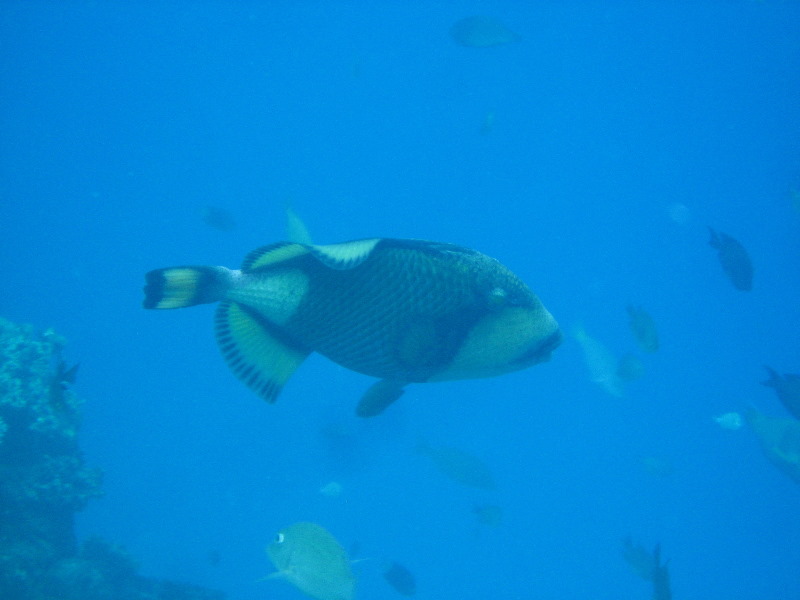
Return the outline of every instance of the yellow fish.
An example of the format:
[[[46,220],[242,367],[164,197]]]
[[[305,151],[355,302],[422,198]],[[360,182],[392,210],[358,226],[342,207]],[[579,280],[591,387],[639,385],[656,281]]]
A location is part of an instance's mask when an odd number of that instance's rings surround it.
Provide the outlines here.
[[[347,554],[331,533],[321,526],[310,522],[298,522],[278,532],[273,542],[267,547],[266,552],[277,571],[266,578],[284,579],[309,596],[318,600],[352,600],[356,579],[352,572]]]

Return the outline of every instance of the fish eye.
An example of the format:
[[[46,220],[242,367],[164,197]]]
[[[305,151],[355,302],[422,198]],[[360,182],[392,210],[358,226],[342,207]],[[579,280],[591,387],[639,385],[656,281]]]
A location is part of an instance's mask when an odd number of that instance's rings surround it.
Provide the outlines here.
[[[280,532],[276,534],[275,539],[275,543],[279,544],[283,543],[285,539],[285,535]]]

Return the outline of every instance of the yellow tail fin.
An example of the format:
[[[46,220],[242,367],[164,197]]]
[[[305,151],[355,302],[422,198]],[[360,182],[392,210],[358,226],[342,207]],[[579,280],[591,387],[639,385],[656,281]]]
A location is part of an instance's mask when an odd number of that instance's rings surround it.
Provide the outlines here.
[[[169,309],[186,307],[199,304],[216,302],[222,299],[226,290],[230,285],[231,271],[223,267],[191,266],[182,266],[154,270],[146,273],[146,284],[144,288],[145,298],[142,306],[147,309]]]

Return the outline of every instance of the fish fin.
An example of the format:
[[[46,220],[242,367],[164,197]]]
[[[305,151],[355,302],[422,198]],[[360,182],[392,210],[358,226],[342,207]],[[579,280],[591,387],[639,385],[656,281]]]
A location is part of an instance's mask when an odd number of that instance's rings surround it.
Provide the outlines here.
[[[293,346],[282,340],[271,330],[270,324],[256,313],[244,306],[234,302],[222,302],[218,308],[215,319],[215,328],[217,340],[226,362],[235,375],[257,394],[268,402],[273,403],[277,398],[283,386],[310,352]]]
[[[75,383],[80,363],[76,363],[70,367],[67,367],[65,362],[61,360],[58,365],[57,369],[56,378],[57,382],[64,388]]]
[[[379,238],[372,238],[352,241],[338,244],[308,246],[313,256],[319,260],[322,264],[332,269],[341,270],[345,270],[353,268],[364,262],[369,256],[376,246],[382,240]]]
[[[292,208],[290,204],[287,203],[285,211],[286,215],[286,231],[287,239],[291,242],[306,245],[312,245],[312,238],[308,229],[303,221]]]
[[[710,235],[709,245],[718,250],[721,246],[721,241],[719,235],[709,225],[708,228]]]
[[[246,255],[241,267],[242,271],[247,272],[251,272],[267,266],[275,265],[305,254],[309,253],[309,247],[302,244],[291,242],[278,242],[255,249]]]
[[[770,387],[775,387],[780,381],[780,376],[775,370],[768,366],[764,365],[764,367],[767,371],[769,375],[769,379],[761,382],[761,384]]]
[[[146,284],[143,289],[145,296],[143,307],[147,309],[169,309],[186,307],[206,303],[212,303],[222,299],[226,290],[229,286],[234,272],[224,267],[194,266],[180,266],[153,270],[146,274]]]
[[[403,387],[404,383],[391,380],[380,380],[367,389],[360,401],[356,409],[357,416],[366,418],[375,416],[382,413],[386,408],[397,400],[404,392]]]

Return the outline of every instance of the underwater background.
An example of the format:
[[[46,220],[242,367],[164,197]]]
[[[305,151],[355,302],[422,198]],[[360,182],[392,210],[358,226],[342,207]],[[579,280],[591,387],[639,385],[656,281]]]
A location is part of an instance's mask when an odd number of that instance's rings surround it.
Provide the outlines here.
[[[65,336],[64,361],[81,365],[71,389],[84,400],[79,443],[87,465],[103,469],[103,493],[77,515],[78,539],[99,536],[125,548],[145,575],[221,590],[230,600],[299,599],[301,592],[282,581],[259,581],[274,569],[263,550],[277,531],[298,520],[320,523],[356,558],[357,599],[400,597],[381,577],[382,565],[395,560],[415,575],[418,598],[651,598],[651,587],[622,556],[626,536],[650,550],[660,543],[675,598],[800,599],[800,482],[769,463],[751,427],[725,428],[715,417],[756,410],[772,417],[790,418],[772,389],[764,386],[766,364],[780,373],[800,373],[800,3],[776,0],[711,2],[5,2],[0,3],[0,240],[0,317]],[[498,258],[531,286],[561,325],[566,340],[547,363],[503,377],[409,386],[404,396],[378,418],[358,419],[353,408],[371,380],[312,354],[270,406],[230,374],[214,342],[212,306],[160,313],[141,309],[143,273],[176,263],[238,266],[249,250],[284,238],[287,205],[302,218],[317,244],[369,237],[420,238],[461,244]],[[575,332],[586,332],[608,356],[636,355],[645,373],[614,395],[599,384]],[[456,448],[489,466],[497,489],[478,489],[459,482],[418,451],[421,445]],[[709,227],[732,236],[746,248],[754,269],[752,291],[734,289],[709,242]],[[471,14],[492,16],[520,37],[488,48],[455,42],[449,28]],[[658,328],[659,351],[642,352],[628,324],[628,305],[645,308]]]

